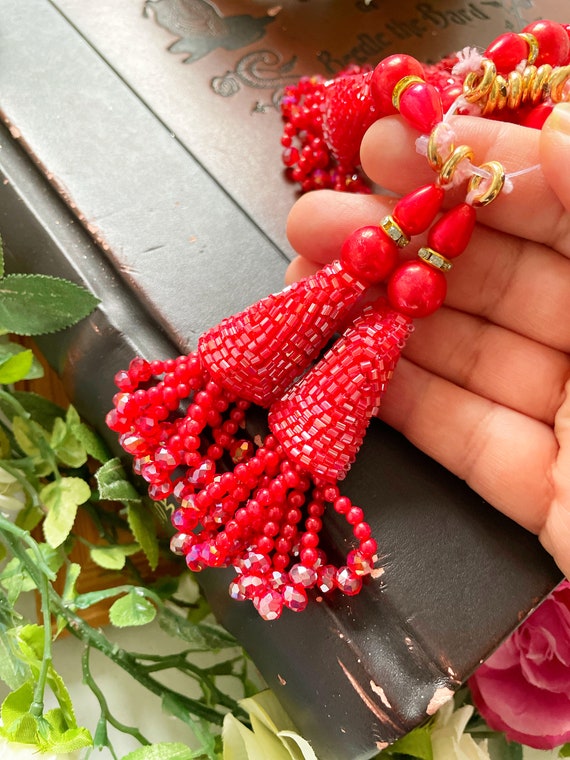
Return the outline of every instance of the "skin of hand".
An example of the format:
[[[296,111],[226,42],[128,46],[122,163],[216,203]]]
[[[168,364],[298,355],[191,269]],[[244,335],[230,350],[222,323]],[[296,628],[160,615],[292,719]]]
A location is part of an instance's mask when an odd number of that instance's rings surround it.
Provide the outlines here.
[[[448,291],[444,306],[437,313],[417,322],[383,400],[379,416],[418,447],[466,482],[487,501],[537,536],[568,578],[570,572],[570,104],[558,104],[540,131],[504,122],[464,116],[453,119],[457,142],[474,148],[476,164],[498,159],[509,174],[532,166],[536,169],[513,179],[513,189],[479,211],[477,228],[467,249],[448,274]],[[288,236],[298,255],[287,271],[288,283],[317,270],[321,265],[338,257],[343,239],[358,227],[376,223],[394,207],[397,198],[386,195],[355,195],[323,190],[304,195],[293,207],[288,222]],[[414,145],[418,135],[398,117],[387,117],[371,127],[362,143],[361,158],[364,171],[378,185],[400,196],[436,178]],[[446,207],[463,199],[460,188],[447,192]],[[410,245],[412,256],[424,241],[416,240]]]

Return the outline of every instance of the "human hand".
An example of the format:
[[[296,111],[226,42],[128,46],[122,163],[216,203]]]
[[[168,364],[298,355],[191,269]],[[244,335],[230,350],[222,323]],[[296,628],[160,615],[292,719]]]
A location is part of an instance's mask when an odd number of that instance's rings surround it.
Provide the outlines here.
[[[448,275],[448,294],[444,305],[437,313],[417,322],[382,402],[379,416],[426,453],[461,478],[490,503],[539,537],[567,577],[570,573],[570,103],[557,106],[541,131],[481,118],[459,117],[452,123],[460,143],[474,148],[476,164],[498,159],[509,173],[541,163],[539,168],[513,180],[514,189],[478,212],[479,221],[469,246]],[[343,239],[358,227],[377,222],[393,208],[396,199],[385,196],[340,194],[325,190],[303,196],[290,212],[288,236],[300,256],[291,263],[286,277],[290,282],[315,271],[322,264],[338,257]],[[361,157],[364,170],[378,185],[401,195],[435,179],[426,159],[415,152],[416,133],[396,116],[377,121],[364,138]]]

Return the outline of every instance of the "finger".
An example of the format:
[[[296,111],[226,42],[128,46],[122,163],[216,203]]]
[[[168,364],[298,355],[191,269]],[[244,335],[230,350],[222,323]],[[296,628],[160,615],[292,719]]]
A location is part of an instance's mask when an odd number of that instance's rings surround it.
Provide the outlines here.
[[[320,268],[320,265],[315,263],[304,257],[298,256],[288,265],[285,275],[285,281],[287,285],[289,285],[297,281],[313,274]]]
[[[570,372],[570,359],[567,355],[481,319],[449,308],[442,308],[427,320],[417,320],[414,331],[405,349],[405,356],[420,367],[489,400],[546,423],[552,426],[557,412],[564,398],[564,387]]]
[[[513,178],[513,192],[502,193],[497,200],[479,211],[480,221],[501,231],[547,244],[570,256],[570,243],[568,222],[561,203],[539,168],[529,173]],[[398,117],[389,117],[377,121],[366,134],[361,147],[361,159],[364,170],[379,185],[400,194],[404,194],[425,183],[434,181],[436,176],[427,164],[427,160],[416,151],[417,132],[407,125]],[[479,165],[490,160],[499,160],[509,174],[538,165],[540,160],[539,146],[540,136],[539,131],[500,121],[463,116],[454,118],[451,122],[457,136],[456,145],[467,144],[473,148],[475,155],[474,162]]]
[[[555,422],[554,430],[559,447],[558,455],[550,473],[551,478],[555,488],[554,499],[539,538],[544,546],[555,558],[566,577],[570,578],[570,382],[568,380],[564,402],[561,406]]]
[[[546,247],[479,226],[475,230],[471,244],[448,275],[448,291],[446,303],[454,308],[483,316],[490,321],[562,351],[570,351],[570,321],[565,318],[570,300],[570,260]],[[390,208],[395,199],[370,196],[354,196],[335,192],[318,191],[303,198],[294,207],[289,218],[289,232],[293,244],[301,255],[318,264],[337,258],[343,241],[347,235],[360,226],[377,222]]]
[[[532,532],[539,533],[544,526],[552,496],[550,472],[559,448],[550,426],[481,397],[425,370],[402,357],[383,400],[379,416],[402,433],[416,446],[459,477],[491,504]]]
[[[570,176],[568,170],[570,166],[570,103],[561,103],[555,107],[552,113],[545,123],[540,135],[540,156],[544,174],[547,180],[565,209],[570,212]],[[563,214],[557,226],[559,231],[566,226],[566,235],[570,235],[570,219],[568,214]]]
[[[343,241],[352,232],[362,226],[377,223],[391,210],[395,201],[376,195],[360,195],[336,192],[329,190],[319,190],[302,196],[295,204],[290,211],[287,224],[287,234],[291,244],[298,254],[320,264],[327,263],[338,258]]]

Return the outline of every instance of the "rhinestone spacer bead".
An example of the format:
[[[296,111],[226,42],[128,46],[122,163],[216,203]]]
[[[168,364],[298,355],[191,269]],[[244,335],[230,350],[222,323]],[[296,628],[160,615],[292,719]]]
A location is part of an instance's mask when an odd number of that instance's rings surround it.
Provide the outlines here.
[[[445,272],[450,270],[452,267],[452,263],[438,252],[426,246],[427,247],[421,247],[418,252],[418,256],[424,261],[435,268]]]
[[[380,225],[385,232],[396,244],[400,249],[408,245],[410,241],[396,221],[392,216],[388,215],[381,220]]]

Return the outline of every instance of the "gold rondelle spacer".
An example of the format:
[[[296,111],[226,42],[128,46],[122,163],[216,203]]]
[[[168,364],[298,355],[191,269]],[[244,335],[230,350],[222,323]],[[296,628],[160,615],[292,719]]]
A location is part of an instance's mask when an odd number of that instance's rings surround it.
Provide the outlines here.
[[[381,219],[380,226],[388,236],[388,237],[394,241],[398,247],[402,248],[409,244],[410,240],[405,234],[394,218],[389,215]]]
[[[418,256],[426,263],[439,270],[446,272],[452,268],[452,263],[438,252],[433,249],[426,246],[427,247],[421,247],[418,252]]]

